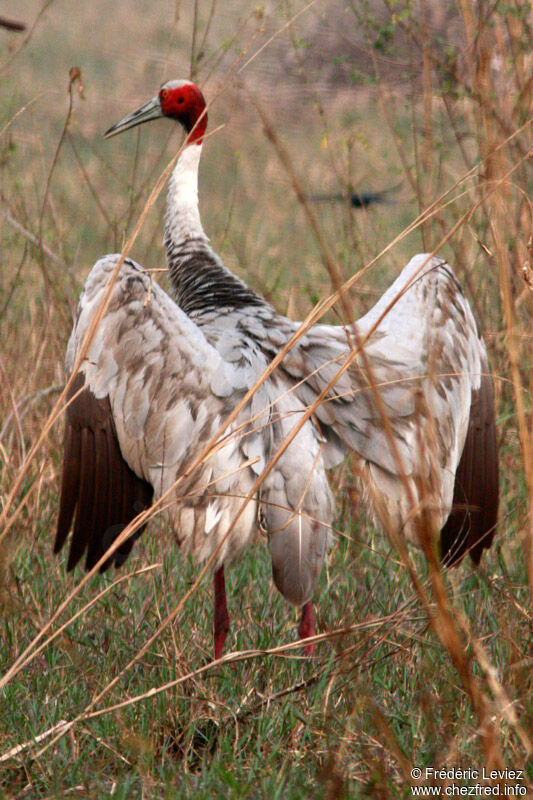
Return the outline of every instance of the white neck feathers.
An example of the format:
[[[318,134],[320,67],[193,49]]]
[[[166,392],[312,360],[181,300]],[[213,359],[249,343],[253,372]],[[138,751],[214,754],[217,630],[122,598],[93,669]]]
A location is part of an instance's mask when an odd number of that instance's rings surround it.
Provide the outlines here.
[[[200,238],[207,239],[202,227],[198,205],[198,171],[202,148],[202,144],[191,144],[184,147],[169,181],[165,220],[166,224],[166,236],[170,238],[174,244],[193,238]]]

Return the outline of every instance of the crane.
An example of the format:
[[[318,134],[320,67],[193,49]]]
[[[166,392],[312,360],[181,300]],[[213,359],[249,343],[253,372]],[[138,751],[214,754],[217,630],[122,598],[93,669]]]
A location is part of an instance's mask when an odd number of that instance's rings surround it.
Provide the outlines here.
[[[492,541],[498,510],[498,471],[493,392],[486,351],[467,300],[448,263],[422,253],[412,258],[374,307],[350,328],[365,347],[354,349],[346,327],[316,324],[304,333],[236,416],[218,448],[191,473],[189,466],[197,453],[301,326],[286,318],[225,267],[203,231],[198,206],[198,170],[207,124],[206,102],[200,89],[188,80],[167,81],[154,98],[107,130],[107,137],[163,116],[184,127],[187,137],[169,182],[164,239],[173,298],[154,285],[141,267],[127,259],[120,270],[109,305],[71,389],[66,419],[62,486],[55,552],[59,552],[75,522],[67,568],[72,568],[86,552],[86,568],[94,565],[128,522],[155,497],[175,487],[168,514],[182,547],[202,561],[218,548],[214,565],[215,605],[215,657],[221,653],[229,625],[223,569],[252,539],[259,512],[269,540],[274,582],[283,595],[302,610],[298,631],[301,639],[314,635],[315,623],[311,602],[328,546],[334,504],[325,472],[352,450],[378,520],[419,544],[414,511],[428,497],[440,531],[440,556],[446,565],[458,564],[467,552],[476,564]],[[119,255],[100,258],[87,279],[66,353],[69,372]],[[109,558],[119,567],[134,545],[131,537]],[[421,430],[433,430],[424,448],[420,447]],[[252,501],[239,513],[242,498],[253,493]],[[311,416],[305,412],[319,397],[322,401]],[[287,447],[281,446],[297,427],[299,431]]]

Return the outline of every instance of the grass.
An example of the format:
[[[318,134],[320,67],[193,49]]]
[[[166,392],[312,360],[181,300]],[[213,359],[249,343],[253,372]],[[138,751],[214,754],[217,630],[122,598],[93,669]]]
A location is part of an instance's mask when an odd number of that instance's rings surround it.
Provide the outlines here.
[[[195,797],[203,785],[223,795],[225,786],[234,784],[244,796],[253,782],[253,796],[270,796],[283,787],[282,796],[319,796],[338,780],[350,794],[373,778],[395,797],[398,778],[395,761],[380,736],[379,718],[384,716],[403,752],[417,764],[441,763],[444,731],[452,741],[457,730],[475,737],[476,725],[468,699],[459,689],[445,649],[428,634],[427,619],[418,606],[408,577],[380,541],[374,550],[341,539],[316,602],[321,632],[361,622],[360,630],[318,647],[317,658],[312,662],[280,656],[261,656],[210,670],[156,697],[88,721],[36,761],[27,753],[21,764],[12,763],[6,781],[6,792],[31,782],[36,797],[81,784],[89,796],[104,796],[114,781],[119,796],[151,791],[156,798],[182,787],[184,796]],[[142,645],[195,574],[194,567],[173,548],[164,548],[165,558],[161,567],[120,584],[79,620],[25,670],[24,678],[5,687],[2,724],[15,734],[4,744],[25,741],[83,709]],[[507,675],[505,687],[524,699],[530,677],[524,646],[527,620],[516,615],[512,599],[525,600],[516,588],[524,584],[523,569],[506,575],[504,598],[502,582],[465,570],[455,600],[472,623],[472,636],[483,638],[494,661],[519,667]],[[190,673],[211,659],[211,594],[205,582],[193,606],[104,700],[107,706]],[[264,548],[257,547],[230,572],[231,650],[267,648],[293,638],[296,618],[277,595],[269,599],[266,578],[269,568]],[[7,664],[21,648],[20,633],[30,619],[32,633],[55,608],[74,581],[62,572],[50,582],[49,542],[42,537],[31,560],[26,558],[19,575],[20,594],[13,602],[1,658]],[[153,565],[162,554],[158,535],[147,537],[135,562]],[[105,576],[93,580],[74,607],[85,602],[113,580]],[[508,731],[505,746],[508,763],[517,764],[517,745]],[[479,744],[471,743],[466,758],[480,764]],[[31,595],[47,584],[38,606]],[[336,752],[343,741],[345,754]]]
[[[372,524],[349,460],[330,476],[337,499],[336,539],[315,600],[321,640],[311,661],[293,648],[297,615],[270,586],[270,560],[262,537],[228,573],[231,628],[224,662],[212,665],[212,591],[207,577],[151,645],[146,644],[195,582],[199,569],[182,556],[163,520],[153,520],[121,573],[90,577],[48,634],[77,612],[81,613],[1,688],[0,725],[0,795],[10,798],[95,797],[411,797],[412,767],[513,768],[531,770],[531,610],[532,564],[531,331],[533,296],[521,278],[523,265],[531,264],[531,178],[524,159],[531,145],[527,34],[530,24],[524,2],[480,6],[477,22],[464,2],[441,19],[438,4],[421,3],[419,12],[387,3],[318,3],[293,20],[304,4],[284,3],[262,12],[232,0],[232,11],[159,3],[158,11],[130,0],[105,13],[99,0],[67,18],[53,2],[20,52],[14,35],[0,42],[0,70],[6,64],[0,97],[0,331],[0,493],[10,531],[0,537],[0,671],[4,675],[78,584],[82,574],[66,575],[64,559],[52,559],[51,545],[57,512],[62,422],[55,423],[30,462],[26,461],[64,385],[63,357],[78,293],[91,263],[104,252],[119,250],[135,226],[157,176],[178,147],[165,125],[105,143],[100,132],[152,94],[160,79],[189,74],[190,63],[209,97],[221,81],[226,90],[210,111],[210,129],[224,125],[207,143],[201,177],[201,208],[206,229],[226,263],[293,318],[302,318],[332,287],[308,214],[248,98],[255,97],[305,193],[398,186],[388,203],[359,214],[337,203],[312,207],[342,280],[373,259],[387,243],[398,241],[352,290],[350,300],[357,315],[369,308],[412,253],[446,240],[441,250],[454,264],[485,334],[495,379],[501,469],[501,510],[496,542],[477,571],[466,564],[441,577],[421,552],[409,553],[420,584],[418,592],[404,558]],[[161,220],[164,198],[158,198],[135,242],[132,255],[147,267],[162,266]],[[232,82],[224,76],[233,59],[240,64],[286,24],[269,46]],[[431,219],[405,236],[401,235],[420,211],[441,197]],[[79,63],[85,91],[72,83],[69,120],[68,67]],[[63,720],[77,722],[60,737],[47,734]],[[405,89],[391,65],[400,63],[409,80]],[[132,65],[131,40],[146,60]],[[86,36],[95,19],[102,23],[100,37]],[[162,24],[180,14],[175,30]],[[331,31],[337,50],[321,37]]]

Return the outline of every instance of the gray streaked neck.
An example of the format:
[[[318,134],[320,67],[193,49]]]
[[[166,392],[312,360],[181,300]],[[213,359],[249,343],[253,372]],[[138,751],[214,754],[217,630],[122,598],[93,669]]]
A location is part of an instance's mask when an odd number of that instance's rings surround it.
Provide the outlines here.
[[[171,283],[178,303],[186,314],[195,315],[215,309],[243,307],[249,305],[265,305],[265,301],[253,292],[226,268],[211,247],[201,223],[198,204],[198,171],[202,148],[202,144],[191,144],[186,146],[180,156],[169,181],[165,222],[164,244]]]

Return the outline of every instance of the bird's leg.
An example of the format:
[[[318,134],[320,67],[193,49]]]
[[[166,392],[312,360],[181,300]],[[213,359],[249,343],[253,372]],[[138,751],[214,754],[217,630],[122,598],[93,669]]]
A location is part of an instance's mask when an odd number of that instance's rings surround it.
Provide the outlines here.
[[[302,608],[300,622],[298,628],[298,633],[301,639],[304,639],[315,635],[315,617],[311,601],[307,601]],[[306,645],[304,651],[306,656],[311,656],[314,650],[314,644],[313,643]]]
[[[229,628],[229,618],[226,601],[224,570],[224,564],[214,574],[214,592],[215,596],[214,607],[214,642],[215,660],[221,656],[224,644]]]

